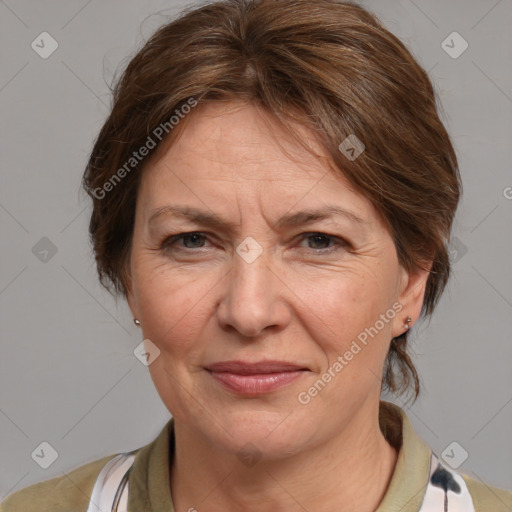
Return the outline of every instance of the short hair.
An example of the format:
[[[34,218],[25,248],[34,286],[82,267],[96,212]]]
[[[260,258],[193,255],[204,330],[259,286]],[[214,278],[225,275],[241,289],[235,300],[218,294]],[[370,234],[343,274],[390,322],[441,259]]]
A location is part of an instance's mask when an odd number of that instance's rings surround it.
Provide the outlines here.
[[[101,284],[114,295],[127,295],[127,275],[133,232],[137,191],[145,161],[131,161],[133,151],[145,145],[158,126],[169,127],[171,117],[192,99],[199,104],[240,100],[260,106],[285,128],[292,118],[313,131],[341,174],[377,208],[393,238],[400,264],[408,271],[425,268],[425,262],[432,262],[423,301],[422,316],[431,315],[448,280],[450,265],[447,245],[461,190],[457,159],[448,134],[438,114],[436,95],[428,75],[401,41],[382,26],[375,16],[355,3],[332,0],[220,0],[185,9],[180,16],[159,28],[130,61],[114,87],[112,109],[96,140],[84,173],[82,184],[93,202],[89,231]],[[408,352],[406,332],[391,340],[383,375],[383,388],[399,394],[413,390],[415,400],[420,390],[419,377]],[[364,144],[364,151],[356,158],[349,158],[338,148],[351,134]]]

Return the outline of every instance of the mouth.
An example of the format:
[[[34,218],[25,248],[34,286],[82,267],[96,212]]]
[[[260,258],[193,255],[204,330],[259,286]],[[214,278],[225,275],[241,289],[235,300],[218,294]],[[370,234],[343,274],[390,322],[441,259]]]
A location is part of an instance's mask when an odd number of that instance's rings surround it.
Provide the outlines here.
[[[233,392],[244,395],[258,395],[272,392],[285,386],[293,382],[303,376],[309,369],[307,367],[283,361],[262,361],[253,363],[241,361],[226,361],[212,364],[205,367],[214,380]]]

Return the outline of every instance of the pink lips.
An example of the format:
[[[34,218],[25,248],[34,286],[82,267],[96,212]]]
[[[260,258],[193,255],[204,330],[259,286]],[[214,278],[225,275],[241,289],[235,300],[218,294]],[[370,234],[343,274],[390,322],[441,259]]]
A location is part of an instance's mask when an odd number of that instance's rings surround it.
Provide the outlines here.
[[[251,363],[240,361],[226,361],[212,364],[206,367],[212,377],[234,392],[247,395],[254,395],[271,392],[280,388],[301,377],[308,369],[304,367],[281,361],[264,361],[256,363]]]

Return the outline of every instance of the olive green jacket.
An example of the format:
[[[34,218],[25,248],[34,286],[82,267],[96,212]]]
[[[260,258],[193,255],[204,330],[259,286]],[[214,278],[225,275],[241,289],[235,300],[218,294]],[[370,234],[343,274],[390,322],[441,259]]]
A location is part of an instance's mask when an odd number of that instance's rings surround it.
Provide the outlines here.
[[[403,410],[391,403],[382,401],[380,406],[396,417],[395,425],[381,425],[382,430],[392,445],[398,440],[398,459],[390,484],[377,512],[418,512],[422,504],[430,475],[431,450],[415,433],[407,416]],[[10,495],[0,504],[0,512],[86,512],[89,505],[89,500],[97,477],[103,467],[115,454],[111,455],[81,466],[67,474],[29,486]],[[128,512],[175,512],[170,492],[169,465],[174,449],[173,422],[172,417],[154,441],[133,452],[136,456],[129,476]],[[512,512],[512,492],[489,486],[480,481],[461,474],[471,495],[476,512]]]

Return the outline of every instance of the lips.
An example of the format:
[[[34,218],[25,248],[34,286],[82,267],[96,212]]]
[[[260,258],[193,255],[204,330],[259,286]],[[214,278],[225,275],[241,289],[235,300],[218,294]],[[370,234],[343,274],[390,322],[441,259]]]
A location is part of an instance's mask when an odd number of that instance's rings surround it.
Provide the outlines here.
[[[264,361],[252,363],[241,361],[228,361],[215,363],[206,367],[207,370],[215,372],[227,372],[242,375],[246,375],[269,374],[287,372],[303,370],[307,370],[308,368],[298,365],[286,362],[278,361]]]
[[[206,367],[206,369],[214,379],[226,388],[233,392],[243,395],[258,395],[272,392],[285,386],[303,376],[309,369],[303,366],[287,362],[279,361],[262,361],[253,363],[241,361],[226,361],[212,364]]]

